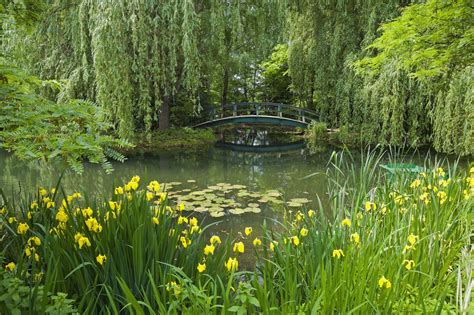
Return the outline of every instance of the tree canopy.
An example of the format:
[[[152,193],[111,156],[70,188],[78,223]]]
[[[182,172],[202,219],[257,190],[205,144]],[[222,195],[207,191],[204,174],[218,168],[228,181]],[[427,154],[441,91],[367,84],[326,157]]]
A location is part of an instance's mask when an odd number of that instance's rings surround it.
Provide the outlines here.
[[[8,55],[2,53],[0,60],[0,146],[7,150],[15,153],[22,160],[51,160],[59,158],[65,162],[74,170],[80,173],[83,169],[82,161],[86,159],[93,163],[100,163],[107,172],[113,171],[108,158],[122,161],[126,158],[115,149],[131,146],[128,142],[107,134],[110,129],[110,125],[105,119],[103,109],[86,100],[71,99],[64,101],[53,101],[43,96],[37,91],[46,87],[51,90],[60,90],[61,83],[54,81],[44,81],[20,69]],[[3,38],[6,33],[29,32],[39,18],[39,11],[42,7],[40,1],[25,1],[1,5]]]
[[[149,136],[153,130],[192,124],[199,116],[202,108],[238,101],[274,101],[290,103],[316,110],[329,128],[342,128],[358,134],[361,142],[415,146],[431,143],[438,151],[471,155],[474,151],[474,129],[472,77],[473,8],[467,0],[387,1],[340,0],[292,1],[266,1],[168,0],[159,2],[148,0],[115,1],[69,0],[24,0],[2,5],[2,34],[3,62],[10,67],[16,66],[44,81],[58,82],[59,90],[48,84],[35,85],[34,92],[44,100],[67,104],[70,100],[79,99],[97,104],[100,108],[109,133],[129,138],[137,133]]]
[[[289,71],[298,101],[320,112],[324,120],[332,127],[348,126],[359,134],[362,142],[415,146],[432,143],[437,150],[450,153],[473,154],[474,132],[472,73],[472,34],[473,7],[466,1],[429,0],[425,2],[411,4],[406,1],[391,0],[387,1],[313,1],[293,4],[290,19]]]

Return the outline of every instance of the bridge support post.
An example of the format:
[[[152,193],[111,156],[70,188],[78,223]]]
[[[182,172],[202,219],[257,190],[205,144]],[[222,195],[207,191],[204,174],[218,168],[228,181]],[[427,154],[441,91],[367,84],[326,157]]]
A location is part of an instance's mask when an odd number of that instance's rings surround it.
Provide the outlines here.
[[[277,112],[278,110],[278,116],[281,117],[282,117],[282,112],[281,105],[278,105]]]
[[[233,116],[237,116],[237,105],[235,104],[233,104]]]
[[[305,122],[305,118],[304,113],[302,110],[297,111],[299,112],[299,117],[302,122]]]
[[[260,108],[258,104],[255,104],[256,111],[256,115],[259,115],[259,110]]]

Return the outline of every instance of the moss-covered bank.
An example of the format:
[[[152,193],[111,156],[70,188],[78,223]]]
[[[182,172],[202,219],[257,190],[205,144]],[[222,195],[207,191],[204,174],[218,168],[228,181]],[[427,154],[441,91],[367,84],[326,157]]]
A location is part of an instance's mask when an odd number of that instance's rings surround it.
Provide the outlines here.
[[[152,133],[151,137],[148,137],[144,134],[137,134],[132,140],[135,146],[134,148],[128,149],[125,153],[128,155],[147,153],[151,153],[166,150],[173,150],[183,148],[195,150],[205,148],[214,144],[217,140],[217,138],[211,129],[195,129],[184,127],[186,128],[174,128],[164,131],[157,131]]]

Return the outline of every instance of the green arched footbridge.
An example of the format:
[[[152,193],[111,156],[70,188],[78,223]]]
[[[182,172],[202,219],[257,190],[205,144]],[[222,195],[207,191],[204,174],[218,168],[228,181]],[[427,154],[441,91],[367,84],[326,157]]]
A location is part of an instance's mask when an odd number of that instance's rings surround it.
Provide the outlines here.
[[[225,125],[277,125],[277,126],[306,128],[312,120],[319,120],[319,116],[316,112],[286,104],[265,102],[261,103],[251,102],[246,102],[224,105],[207,110],[205,116],[207,120],[194,126],[194,128],[212,128]]]

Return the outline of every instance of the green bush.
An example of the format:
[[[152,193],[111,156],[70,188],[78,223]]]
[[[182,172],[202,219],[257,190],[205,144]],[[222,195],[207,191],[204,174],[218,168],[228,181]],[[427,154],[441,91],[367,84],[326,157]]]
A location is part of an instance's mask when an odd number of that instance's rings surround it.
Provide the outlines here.
[[[323,122],[312,121],[305,132],[305,136],[308,147],[311,153],[315,153],[322,152],[326,151],[327,147],[326,146],[328,138],[327,124]]]
[[[107,113],[100,107],[88,101],[80,100],[71,100],[63,102],[53,102],[34,92],[42,85],[51,84],[55,86],[55,82],[42,82],[38,78],[28,75],[14,66],[0,64],[0,118],[0,147],[15,154],[18,158],[26,161],[39,160],[49,161],[55,159],[61,160],[69,167],[79,174],[83,172],[83,160],[87,160],[92,163],[100,163],[106,172],[112,172],[112,166],[109,160],[123,161],[125,157],[116,150],[130,147],[129,142],[109,134],[113,126],[105,120]]]
[[[134,142],[137,146],[132,150],[128,152],[128,154],[153,152],[165,150],[173,150],[178,148],[201,149],[213,144],[218,140],[212,129],[196,129],[185,127],[183,128],[174,128],[167,130],[153,132],[148,138],[144,135],[137,135]]]
[[[307,137],[312,141],[316,142],[327,139],[327,124],[323,122],[320,122],[312,121],[308,127],[307,132]]]
[[[76,193],[61,198],[57,190],[40,189],[33,199],[15,198],[15,204],[4,200],[0,210],[0,222],[4,222],[2,246],[6,262],[15,262],[12,273],[22,281],[20,293],[9,293],[15,282],[5,282],[1,291],[10,308],[21,307],[36,300],[29,292],[37,286],[31,282],[31,276],[43,271],[46,290],[55,293],[61,290],[76,300],[79,311],[86,314],[108,312],[207,314],[230,313],[304,314],[309,313],[449,313],[467,311],[464,301],[471,280],[467,274],[469,257],[462,259],[460,253],[465,252],[472,246],[471,233],[474,220],[474,167],[467,172],[459,170],[456,165],[445,169],[435,166],[415,177],[402,175],[389,179],[378,166],[383,156],[371,154],[358,160],[334,154],[328,168],[330,208],[304,209],[288,212],[275,230],[269,230],[264,223],[263,233],[250,249],[256,255],[256,266],[242,271],[228,263],[239,257],[238,243],[251,232],[213,242],[205,232],[207,227],[199,226],[194,214],[168,202],[157,182],[141,186],[139,176],[115,189],[109,198],[94,200]],[[72,305],[63,295],[57,294],[50,304]],[[216,246],[214,254],[205,254],[205,248],[212,243]]]
[[[43,285],[29,285],[24,281],[15,276],[13,272],[9,272],[1,268],[0,271],[0,314],[10,314],[14,315],[21,314],[65,314],[78,313],[73,304],[74,300],[67,298],[67,294],[63,293],[54,294],[46,292]]]

